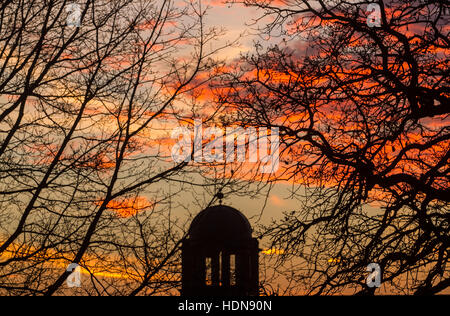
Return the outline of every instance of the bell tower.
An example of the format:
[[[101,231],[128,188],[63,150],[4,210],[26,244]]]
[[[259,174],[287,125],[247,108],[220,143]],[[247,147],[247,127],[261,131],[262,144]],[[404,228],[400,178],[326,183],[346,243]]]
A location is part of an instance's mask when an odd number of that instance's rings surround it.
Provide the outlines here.
[[[217,205],[205,209],[196,216],[191,224],[188,236],[182,245],[182,286],[181,295],[186,296],[259,296],[259,277],[258,256],[259,248],[257,239],[252,237],[252,231],[249,221],[241,212],[229,206]]]

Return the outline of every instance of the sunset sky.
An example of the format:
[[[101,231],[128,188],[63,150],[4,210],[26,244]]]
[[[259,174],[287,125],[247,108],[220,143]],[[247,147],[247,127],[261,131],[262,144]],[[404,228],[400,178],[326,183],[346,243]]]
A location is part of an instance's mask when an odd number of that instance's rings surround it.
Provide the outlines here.
[[[52,7],[46,2],[5,2],[0,8],[0,290],[52,295],[63,287],[68,263],[84,264],[83,275],[102,278],[111,293],[158,294],[175,290],[180,274],[180,248],[193,218],[211,203],[218,204],[217,192],[225,195],[220,202],[238,209],[250,220],[254,237],[265,236],[259,241],[261,270],[277,276],[264,278],[271,285],[290,286],[290,280],[300,285],[285,295],[312,292],[339,294],[341,289],[371,292],[364,281],[367,263],[381,263],[393,288],[415,276],[406,291],[436,291],[449,280],[447,239],[448,235],[450,118],[448,111],[449,77],[448,4],[395,0],[383,2],[383,25],[368,24],[367,1],[325,1],[332,9],[290,0],[245,0],[251,5],[231,4],[221,0],[181,1],[80,0],[87,12],[81,25],[67,24],[74,9],[67,10],[67,0],[54,0]],[[226,157],[221,162],[210,158],[243,139],[225,139],[226,134],[239,126],[239,132],[248,132],[246,152],[242,160]],[[285,6],[310,11],[305,14],[277,11]],[[264,27],[273,22],[273,28],[268,36]],[[432,281],[419,284],[428,272]],[[271,164],[277,169],[271,173],[264,168]],[[115,289],[115,279],[124,281]],[[254,7],[267,5],[266,11]],[[279,12],[290,16],[285,21]],[[386,286],[379,292],[390,293]]]

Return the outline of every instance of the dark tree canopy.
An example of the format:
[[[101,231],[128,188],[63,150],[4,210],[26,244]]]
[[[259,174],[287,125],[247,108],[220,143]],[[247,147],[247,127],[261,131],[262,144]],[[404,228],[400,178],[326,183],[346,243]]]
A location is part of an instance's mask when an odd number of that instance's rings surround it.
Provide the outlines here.
[[[0,294],[20,295],[55,294],[66,293],[67,266],[71,263],[81,265],[86,276],[84,286],[74,293],[94,295],[125,295],[170,293],[176,291],[179,281],[177,253],[184,227],[171,217],[173,195],[186,190],[173,184],[187,177],[186,162],[174,163],[155,135],[159,132],[157,123],[180,114],[174,104],[208,78],[209,71],[216,63],[211,57],[220,47],[211,44],[218,35],[218,30],[205,27],[203,19],[206,10],[196,1],[175,5],[173,1],[99,0],[68,1],[64,0],[32,1],[6,0],[0,4]]]
[[[257,45],[255,53],[246,56],[223,78],[219,103],[236,111],[235,118],[244,126],[279,127],[282,140],[283,173],[276,178],[306,185],[306,189],[293,192],[304,204],[297,210],[287,213],[284,219],[265,228],[264,234],[271,238],[274,246],[285,251],[281,263],[294,258],[302,258],[291,278],[303,287],[303,293],[339,293],[344,288],[353,288],[357,291],[374,292],[365,286],[364,271],[369,263],[379,263],[383,271],[384,290],[390,293],[437,293],[450,286],[450,277],[448,265],[450,234],[449,143],[450,82],[449,75],[449,3],[444,1],[374,1],[380,7],[380,26],[368,25],[367,1],[274,1],[244,0],[244,4],[261,9],[261,21],[269,21],[260,31],[268,40],[280,42],[267,48]]]

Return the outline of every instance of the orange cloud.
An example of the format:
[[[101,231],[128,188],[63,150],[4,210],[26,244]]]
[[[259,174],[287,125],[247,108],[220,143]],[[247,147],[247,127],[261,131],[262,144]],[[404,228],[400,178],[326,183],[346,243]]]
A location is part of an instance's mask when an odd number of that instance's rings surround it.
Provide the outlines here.
[[[111,201],[107,204],[107,209],[113,211],[120,217],[124,218],[133,216],[140,212],[144,211],[154,206],[154,202],[149,201],[146,197],[140,196],[130,198],[124,198],[118,199]],[[96,204],[99,205],[103,202],[101,201],[97,201]]]
[[[283,254],[286,252],[282,249],[270,248],[271,249],[266,249],[261,252],[262,253],[266,255],[270,255],[274,254],[279,255]]]
[[[284,200],[280,199],[277,195],[273,194],[270,197],[270,199],[271,203],[277,206],[281,206],[285,204]]]

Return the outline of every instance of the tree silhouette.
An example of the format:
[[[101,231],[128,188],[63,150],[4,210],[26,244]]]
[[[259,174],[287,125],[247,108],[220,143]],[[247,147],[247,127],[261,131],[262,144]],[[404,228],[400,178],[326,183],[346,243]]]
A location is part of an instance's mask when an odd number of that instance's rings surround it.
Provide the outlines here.
[[[75,3],[64,0],[30,1],[6,0],[0,6],[0,292],[14,295],[44,294],[48,295],[65,293],[66,267],[71,263],[79,264],[89,277],[79,293],[110,295],[127,295],[169,293],[178,285],[179,260],[176,254],[184,233],[182,224],[171,217],[172,197],[185,190],[178,183],[188,176],[186,161],[175,165],[159,140],[165,139],[156,135],[162,128],[160,123],[183,115],[175,104],[209,80],[209,72],[217,64],[211,57],[219,48],[211,44],[219,33],[218,29],[208,29],[203,22],[205,10],[198,1],[186,2],[183,7],[171,1],[101,0],[86,0]]]
[[[302,204],[298,210],[286,213],[284,219],[264,227],[263,234],[272,239],[273,247],[285,250],[277,260],[280,265],[295,262],[285,272],[301,293],[316,294],[340,293],[345,288],[361,293],[375,293],[375,288],[366,287],[366,268],[369,263],[378,263],[382,271],[383,290],[388,293],[435,294],[449,287],[450,281],[448,265],[449,255],[449,154],[449,55],[448,1],[375,1],[380,11],[379,26],[367,22],[373,13],[366,11],[369,1],[271,1],[245,0],[236,2],[259,8],[262,13],[257,22],[268,21],[259,31],[269,42],[281,39],[279,44],[264,48],[258,44],[255,53],[244,56],[221,80],[220,105],[236,111],[233,117],[244,126],[279,127],[282,140],[283,171],[270,180],[286,180],[304,185],[304,189],[292,193]]]

